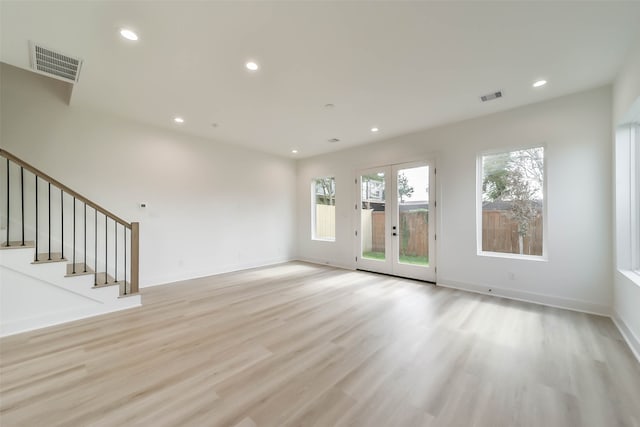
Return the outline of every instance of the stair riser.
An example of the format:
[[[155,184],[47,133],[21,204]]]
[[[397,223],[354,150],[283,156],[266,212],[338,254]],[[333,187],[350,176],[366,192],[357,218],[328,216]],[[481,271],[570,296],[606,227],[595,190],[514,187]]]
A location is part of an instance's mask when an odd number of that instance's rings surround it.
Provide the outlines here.
[[[8,215],[2,215],[0,241],[9,240],[9,247],[0,248],[0,293],[2,304],[0,312],[0,337],[141,305],[141,295],[120,298],[120,286],[94,287],[96,275],[69,274],[68,264],[85,262],[98,272],[110,273],[122,280],[125,276],[125,265],[137,273],[137,266],[133,269],[131,262],[137,262],[138,244],[138,224],[130,225],[33,166],[0,148],[0,158],[7,159],[4,174],[8,188],[5,206]],[[27,247],[20,247],[23,238]],[[129,262],[125,262],[125,254],[129,255]],[[130,244],[124,249],[128,238]]]
[[[43,263],[33,264],[34,249],[17,249],[13,250],[6,250],[0,251],[0,265],[3,265],[13,270],[46,282],[78,294],[83,295],[89,298],[102,301],[106,301],[119,297],[119,286],[113,286],[98,288],[94,287],[94,274],[72,276],[66,277],[67,269],[66,262]]]

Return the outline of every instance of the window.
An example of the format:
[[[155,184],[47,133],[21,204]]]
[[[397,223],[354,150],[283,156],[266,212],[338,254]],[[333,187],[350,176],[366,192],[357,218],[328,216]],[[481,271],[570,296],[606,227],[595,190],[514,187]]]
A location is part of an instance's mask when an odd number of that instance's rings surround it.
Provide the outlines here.
[[[616,261],[618,269],[629,272],[633,271],[640,276],[640,124],[633,122],[620,127],[616,130],[615,171],[616,213],[616,233],[617,257]]]
[[[629,126],[629,140],[630,180],[631,184],[629,193],[631,229],[631,267],[636,273],[640,274],[640,124],[634,123]]]
[[[335,241],[335,177],[323,177],[314,179],[311,184],[312,218],[312,239],[316,240]]]
[[[634,172],[635,178],[635,188],[632,189],[631,197],[635,198],[635,211],[633,215],[635,218],[635,233],[633,234],[635,239],[633,259],[633,268],[636,273],[640,274],[640,123],[636,123],[633,127],[632,137],[633,153],[635,164]]]
[[[482,155],[479,159],[478,171],[479,179],[479,191],[478,246],[481,253],[499,253],[520,256],[543,256],[544,238],[543,228],[545,207],[544,206],[545,186],[544,147]]]

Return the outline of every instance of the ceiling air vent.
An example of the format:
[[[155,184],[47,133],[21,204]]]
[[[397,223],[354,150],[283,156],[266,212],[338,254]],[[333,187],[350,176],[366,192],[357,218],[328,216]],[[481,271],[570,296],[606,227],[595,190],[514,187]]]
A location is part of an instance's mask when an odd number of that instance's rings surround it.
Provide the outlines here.
[[[78,80],[80,71],[82,64],[82,59],[77,58],[52,50],[34,42],[30,42],[30,49],[31,65],[32,69],[40,73],[75,84]]]
[[[481,96],[480,99],[484,102],[490,101],[502,97],[502,92],[500,91],[498,91],[496,92]]]

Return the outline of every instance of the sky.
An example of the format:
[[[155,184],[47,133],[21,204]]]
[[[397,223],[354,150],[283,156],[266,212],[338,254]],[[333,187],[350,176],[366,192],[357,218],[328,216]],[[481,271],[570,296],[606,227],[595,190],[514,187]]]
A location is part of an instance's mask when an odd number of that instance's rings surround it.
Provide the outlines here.
[[[414,191],[411,197],[404,197],[405,202],[427,201],[429,200],[428,193],[428,179],[429,175],[428,166],[422,166],[406,169],[401,169],[398,173],[403,173],[408,179],[409,186],[413,187]]]

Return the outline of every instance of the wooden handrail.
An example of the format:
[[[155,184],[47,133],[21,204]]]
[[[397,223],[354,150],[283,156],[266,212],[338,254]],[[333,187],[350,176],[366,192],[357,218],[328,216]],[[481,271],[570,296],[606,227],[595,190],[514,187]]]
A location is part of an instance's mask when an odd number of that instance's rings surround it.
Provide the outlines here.
[[[0,156],[7,158],[17,164],[60,189],[99,212],[105,215],[127,228],[131,229],[132,227],[130,223],[125,221],[109,211],[61,183],[50,176],[5,150],[0,148]]]
[[[126,272],[125,275],[125,286],[124,293],[121,292],[121,296],[125,296],[139,293],[139,222],[134,222],[130,223],[125,221],[112,213],[66,186],[50,176],[5,150],[0,148],[0,157],[3,157],[15,163],[45,181],[51,184],[88,206],[89,206],[117,223],[122,225],[131,231],[131,250],[130,257],[131,261],[130,270],[131,274],[129,284],[129,289],[127,292],[126,279]],[[36,252],[37,250],[37,218],[36,220]],[[9,242],[9,229],[7,226],[7,245]],[[105,278],[107,277],[106,264],[105,258]],[[38,198],[36,194],[36,213],[37,211],[37,200]],[[9,185],[8,176],[7,174],[7,185]],[[85,251],[85,264],[86,262],[86,249]],[[126,241],[126,229],[125,231],[125,243]],[[125,263],[126,261],[126,251],[125,253]],[[117,248],[116,250],[116,259],[117,257]],[[8,191],[6,196],[9,197]],[[36,179],[36,186],[38,181]],[[9,209],[7,204],[7,210]]]

